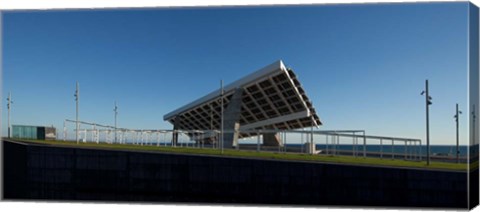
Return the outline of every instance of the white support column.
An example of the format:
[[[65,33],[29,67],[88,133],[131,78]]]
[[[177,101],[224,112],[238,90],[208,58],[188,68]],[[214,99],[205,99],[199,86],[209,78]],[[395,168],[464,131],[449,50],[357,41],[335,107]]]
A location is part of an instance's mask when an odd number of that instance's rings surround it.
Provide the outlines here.
[[[96,143],[99,144],[99,141],[100,133],[99,129],[96,129],[95,131],[96,139]]]
[[[146,144],[149,145],[151,144],[151,132],[148,131],[146,137],[147,135],[147,138],[146,141],[147,139]]]
[[[364,132],[363,139],[363,157],[366,158],[366,137]]]
[[[136,134],[137,145],[141,145],[141,132],[139,131],[137,131]]]
[[[88,130],[84,129],[84,137],[83,142],[86,143],[87,141],[87,131]]]
[[[133,144],[136,145],[137,145],[137,136],[138,136],[136,131],[134,131],[132,132]]]
[[[257,152],[261,151],[260,150],[260,138],[261,134],[259,133],[258,132],[257,139]]]
[[[352,140],[352,154],[355,158],[356,157],[355,146],[355,140],[356,136],[355,138],[355,132],[353,132],[354,137],[353,135]]]
[[[391,139],[392,144],[390,145],[392,145],[391,147],[392,161],[394,158],[394,139]]]
[[[79,141],[79,131],[78,131],[80,127],[79,126],[79,84],[80,83],[76,82],[76,90],[74,96],[75,96],[76,104],[76,142],[78,145]]]
[[[106,130],[108,136],[107,139],[107,143],[109,143],[110,145],[111,141],[111,132],[109,128],[107,131]]]
[[[181,147],[183,147],[183,138],[181,134],[181,132],[179,132],[177,137],[178,139],[177,145]]]
[[[326,153],[328,156],[329,152],[329,145],[328,141],[329,137],[330,136],[326,135]]]
[[[91,137],[91,141],[92,143],[95,142],[95,125],[92,125]]]
[[[119,136],[121,137],[118,139],[120,144],[123,144],[123,134],[121,131]],[[117,132],[118,134],[118,130],[117,128]]]
[[[384,139],[380,138],[380,158],[383,159],[383,140]]]
[[[164,135],[164,141],[163,139],[164,145],[166,148],[167,144],[166,138],[167,132],[165,132]]]
[[[63,141],[66,141],[67,134],[66,121],[64,121],[64,123],[63,127],[64,125],[63,130]]]

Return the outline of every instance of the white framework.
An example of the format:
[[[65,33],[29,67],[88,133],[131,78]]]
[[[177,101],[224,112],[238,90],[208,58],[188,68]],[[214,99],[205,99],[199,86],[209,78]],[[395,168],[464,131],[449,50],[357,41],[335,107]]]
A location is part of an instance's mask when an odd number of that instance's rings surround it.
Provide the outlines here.
[[[223,101],[225,102],[224,108],[228,107],[229,102],[237,88],[244,88],[241,106],[241,113],[239,121],[241,131],[252,130],[265,130],[269,129],[280,130],[288,130],[304,128],[313,126],[317,127],[322,124],[312,104],[292,69],[286,68],[283,62],[279,60],[224,87]],[[209,130],[220,129],[221,121],[221,90],[219,89],[196,100],[165,115],[164,120],[174,124],[177,117],[179,118],[178,125],[178,129],[189,130]],[[246,137],[255,136],[257,133],[240,133],[239,138]]]

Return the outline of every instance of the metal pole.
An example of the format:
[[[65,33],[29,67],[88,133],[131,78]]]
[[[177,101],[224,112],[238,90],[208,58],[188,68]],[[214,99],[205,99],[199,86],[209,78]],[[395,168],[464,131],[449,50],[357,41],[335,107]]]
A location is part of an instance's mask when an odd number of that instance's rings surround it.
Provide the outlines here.
[[[414,160],[414,150],[413,152],[414,148],[414,144],[415,145],[414,141],[409,141],[409,156],[410,160]]]
[[[426,94],[425,96],[426,102],[426,133],[427,151],[427,165],[431,164],[430,163],[430,146],[429,129],[429,103],[430,105],[429,97],[429,93],[428,80],[425,81],[426,91],[425,90]]]
[[[115,133],[114,138],[115,136],[114,140],[114,143],[117,143],[117,116],[118,112],[117,110],[118,108],[115,100],[114,105],[115,105],[114,108],[115,126],[115,131],[114,135]]]
[[[422,158],[422,142],[420,139],[419,146],[419,159],[421,162]]]
[[[260,150],[260,136],[261,136],[260,132],[258,132],[257,141],[257,152],[261,151]]]
[[[304,151],[303,149],[304,147],[304,133],[302,132],[300,132],[301,138],[301,143],[300,141],[301,147],[301,153],[305,152]]]
[[[210,137],[212,148],[214,144],[213,125],[213,103],[211,103],[210,106]]]
[[[458,102],[456,105],[456,113],[455,117],[456,125],[456,163],[459,163],[459,113]]]
[[[310,150],[312,155],[314,154],[313,147],[314,147],[313,140],[313,134],[314,118],[312,114],[311,118],[312,120],[311,133],[311,137]]]
[[[391,142],[392,141],[391,151],[392,157],[392,161],[394,158],[394,141],[392,138]]]
[[[64,125],[63,129],[64,133],[63,131],[64,138],[63,136],[63,141],[66,141],[66,121],[64,121],[63,127]]]
[[[353,135],[352,140],[352,155],[355,156],[356,156],[355,151],[355,132],[353,132],[354,137]]]
[[[417,144],[418,146],[418,141],[412,141],[414,142],[413,145],[415,145],[411,148],[413,148],[412,152],[413,150],[413,158],[414,160],[418,160],[418,149]]]
[[[326,152],[327,156],[329,153],[329,149],[328,138],[329,138],[327,133],[326,138]]]
[[[333,137],[333,143],[332,141],[334,149],[333,154],[336,155],[337,155],[338,151],[337,147],[338,149],[337,143],[338,145],[338,140],[339,138],[337,134],[336,133]]]
[[[202,132],[202,139],[201,148],[204,148],[205,140],[205,132]]]
[[[7,135],[8,133],[8,138],[12,137],[11,136],[11,132],[10,117],[11,106],[12,100],[11,102],[12,98],[11,100],[11,94],[9,91],[9,95],[7,99],[8,116],[8,131]]]
[[[224,99],[223,101],[224,93],[223,84],[223,80],[221,80],[221,136],[220,134],[221,140],[221,151],[222,155],[224,151],[224,107]]]
[[[92,125],[92,131],[91,135],[92,133],[92,137],[91,141],[92,143],[95,142],[95,125]]]
[[[355,155],[357,158],[358,154],[358,136],[356,136],[355,139]]]
[[[383,158],[383,139],[380,139],[380,158]]]
[[[473,139],[472,137],[472,142],[470,143],[474,143],[476,142],[475,137],[476,128],[475,127],[476,119],[475,108],[475,104],[471,105],[473,106],[472,117],[472,127],[473,125],[472,135]]]
[[[366,139],[365,132],[363,132],[363,156],[365,159],[366,155]]]
[[[75,97],[76,103],[76,139],[77,145],[79,142],[79,84],[77,80],[76,85]]]

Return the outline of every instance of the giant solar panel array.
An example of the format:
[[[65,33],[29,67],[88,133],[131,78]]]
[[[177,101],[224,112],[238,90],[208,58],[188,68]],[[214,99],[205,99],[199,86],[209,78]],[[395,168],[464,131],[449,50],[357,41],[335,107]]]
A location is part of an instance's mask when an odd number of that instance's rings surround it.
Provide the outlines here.
[[[239,121],[240,125],[240,131],[259,130],[284,130],[299,129],[314,126],[318,126],[322,124],[311,102],[308,98],[297,77],[293,70],[285,68],[281,60],[276,62],[258,71],[262,73],[252,74],[246,77],[247,82],[243,79],[226,86],[224,96],[224,111],[225,111],[234,92],[239,83],[244,90],[242,97],[241,113]],[[173,124],[175,123],[175,116],[179,117],[177,129],[186,130],[216,130],[220,129],[221,119],[221,99],[220,90],[204,97],[184,107],[165,115],[164,119]],[[255,136],[257,133],[245,132],[239,135],[240,138]],[[313,120],[309,115],[313,113]],[[204,101],[201,99],[209,99]]]

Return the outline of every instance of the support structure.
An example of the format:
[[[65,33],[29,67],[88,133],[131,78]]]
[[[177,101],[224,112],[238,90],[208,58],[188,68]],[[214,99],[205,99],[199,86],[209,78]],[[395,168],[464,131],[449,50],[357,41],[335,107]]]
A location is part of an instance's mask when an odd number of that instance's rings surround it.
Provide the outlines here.
[[[8,116],[8,127],[7,125],[8,129],[7,129],[8,131],[8,138],[12,137],[11,136],[11,131],[10,116],[11,107],[12,101],[11,94],[9,91],[9,95],[7,99]]]
[[[117,143],[117,122],[118,108],[115,100],[114,107],[114,113],[115,119],[114,117],[115,121],[114,119],[115,128],[114,139],[114,143]]]
[[[459,112],[458,102],[456,105],[456,113],[454,117],[456,122],[456,163],[459,163],[459,152],[460,154],[459,149],[459,114],[463,113],[460,110]]]
[[[263,145],[266,146],[282,146],[282,142],[279,134],[277,133],[263,133]]]
[[[75,95],[76,105],[76,139],[77,145],[79,142],[79,107],[78,109],[79,105],[79,84],[80,83],[76,82],[76,89],[75,93],[74,97]]]
[[[178,142],[178,132],[175,131],[178,130],[179,130],[180,118],[180,116],[176,116],[175,119],[173,127],[174,133],[173,131],[171,145],[173,146],[177,146]]]
[[[237,146],[238,142],[240,122],[241,109],[242,101],[242,97],[244,90],[243,88],[237,88],[230,101],[224,113],[223,130],[227,131],[223,136],[223,147],[229,149]]]
[[[429,105],[431,105],[431,98],[429,95],[429,91],[428,80],[426,80],[425,83],[425,92],[426,110],[426,137],[427,151],[426,149],[427,165],[431,164],[430,163],[430,143],[429,124]]]
[[[285,67],[284,63],[280,60],[224,86],[221,79],[220,88],[169,113],[165,114],[164,119],[174,125],[174,129],[181,130],[193,141],[205,143],[210,143],[219,149],[237,147],[239,139],[259,136],[258,130],[276,130],[280,132],[284,130],[301,129],[313,126],[318,127],[322,124],[310,100],[293,70]],[[264,144],[274,146],[282,146],[282,141],[273,134],[264,136]],[[178,140],[178,133],[172,137],[172,145]],[[204,131],[208,129],[213,132],[202,133],[196,130]]]

